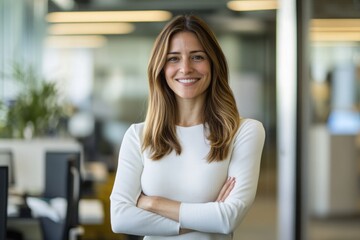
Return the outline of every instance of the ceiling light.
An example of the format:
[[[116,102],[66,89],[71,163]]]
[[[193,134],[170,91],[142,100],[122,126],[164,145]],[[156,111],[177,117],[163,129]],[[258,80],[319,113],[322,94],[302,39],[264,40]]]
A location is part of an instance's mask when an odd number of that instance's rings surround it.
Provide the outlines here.
[[[48,34],[53,35],[73,35],[94,34],[126,34],[131,32],[134,30],[134,26],[129,23],[67,23],[63,24],[53,24],[48,27]]]
[[[359,26],[349,27],[313,27],[312,26],[311,31],[318,32],[360,32],[360,24]]]
[[[46,18],[48,22],[54,23],[65,22],[156,22],[167,21],[173,17],[171,13],[167,11],[155,10],[147,10],[145,11],[102,11],[80,12],[53,12],[48,14]]]
[[[311,22],[311,27],[319,27],[323,28],[334,27],[359,27],[360,25],[360,19],[312,19]]]
[[[274,10],[278,8],[278,4],[276,0],[252,0],[244,1],[246,0],[242,1],[229,1],[227,4],[228,8],[235,11],[250,11],[269,10]]]
[[[314,41],[324,41],[343,42],[351,41],[353,42],[360,41],[360,32],[311,32],[311,40]]]
[[[105,45],[107,41],[105,37],[101,36],[93,35],[89,35],[87,36],[50,36],[45,39],[45,43],[46,47],[53,48],[97,48],[101,47]]]
[[[311,33],[310,36],[312,41],[321,42],[353,42],[360,41],[360,19],[313,19],[310,24],[311,28],[310,29]]]

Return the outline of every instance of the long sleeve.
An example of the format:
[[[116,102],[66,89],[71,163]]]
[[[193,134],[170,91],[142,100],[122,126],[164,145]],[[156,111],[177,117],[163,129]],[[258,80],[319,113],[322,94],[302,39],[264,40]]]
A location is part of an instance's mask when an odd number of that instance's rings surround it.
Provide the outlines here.
[[[171,235],[178,235],[179,229],[179,223],[136,207],[137,200],[142,191],[141,184],[141,176],[143,169],[143,163],[139,135],[141,125],[132,125],[128,130],[124,136],[119,155],[117,172],[112,192],[110,197],[111,203],[111,226],[113,231],[117,233],[122,233],[138,235],[158,235],[162,236]]]
[[[245,120],[241,125],[235,138],[228,171],[228,175],[236,178],[236,183],[234,188],[228,197],[225,202],[191,203],[182,203],[180,209],[180,224],[182,228],[187,228],[202,232],[230,234],[237,227],[246,214],[249,208],[252,204],[254,200],[257,188],[262,151],[265,137],[265,132],[261,123],[255,120]]]

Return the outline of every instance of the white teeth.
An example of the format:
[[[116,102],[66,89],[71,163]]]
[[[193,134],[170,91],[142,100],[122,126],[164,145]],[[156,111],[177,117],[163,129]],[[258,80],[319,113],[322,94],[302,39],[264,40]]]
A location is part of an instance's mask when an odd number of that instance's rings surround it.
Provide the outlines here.
[[[179,79],[178,81],[181,83],[191,83],[196,81],[196,79]]]

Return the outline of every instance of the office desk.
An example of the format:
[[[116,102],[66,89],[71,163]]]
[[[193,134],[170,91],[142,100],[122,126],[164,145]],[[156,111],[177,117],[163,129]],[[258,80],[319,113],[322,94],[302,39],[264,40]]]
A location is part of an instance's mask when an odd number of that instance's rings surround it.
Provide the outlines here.
[[[104,220],[104,207],[101,201],[97,199],[80,199],[79,204],[79,224],[82,225],[103,224]],[[20,218],[31,218],[31,216],[23,216],[20,209],[25,203],[25,199],[19,196],[10,195],[8,199],[8,217],[13,219]]]
[[[42,234],[40,224],[38,220],[34,218],[16,218],[12,217],[7,219],[7,227],[8,231],[10,229],[14,231],[22,233],[24,239],[22,240],[41,240],[42,238]]]
[[[40,223],[38,219],[31,216],[30,211],[21,211],[19,206],[24,206],[25,200],[21,196],[15,195],[17,196],[11,195],[8,200],[8,221],[7,228],[19,232],[23,234],[24,240],[37,240],[42,239],[42,233]],[[80,199],[79,204],[79,226],[90,225],[96,225],[103,224],[104,220],[104,207],[101,201],[96,199]]]
[[[81,144],[74,139],[50,138],[40,138],[38,139],[25,140],[23,139],[0,139],[0,149],[12,150],[14,160],[15,188],[23,192],[29,193],[32,195],[38,195],[42,193],[44,189],[45,151],[57,151],[72,152],[77,151],[81,153],[81,165],[83,165],[83,148]],[[83,175],[83,167],[80,168]]]
[[[81,173],[84,179],[91,177],[92,180],[99,181],[106,179],[106,172],[100,164],[93,164],[89,167],[85,167],[83,156],[83,148],[81,144],[74,139],[68,139],[53,138],[49,139],[34,139],[30,140],[16,139],[0,139],[0,149],[5,149],[13,151],[14,163],[15,184],[11,189],[9,200],[8,214],[15,219],[12,220],[19,223],[19,219],[16,219],[17,214],[15,206],[20,204],[21,198],[10,197],[16,195],[22,195],[25,193],[35,196],[40,196],[44,190],[45,168],[45,155],[46,151],[54,151],[58,152],[62,151],[67,152],[74,152],[76,151],[81,153],[80,166]],[[79,218],[80,224],[102,224],[104,219],[104,209],[101,201],[94,199],[80,199],[79,204]]]

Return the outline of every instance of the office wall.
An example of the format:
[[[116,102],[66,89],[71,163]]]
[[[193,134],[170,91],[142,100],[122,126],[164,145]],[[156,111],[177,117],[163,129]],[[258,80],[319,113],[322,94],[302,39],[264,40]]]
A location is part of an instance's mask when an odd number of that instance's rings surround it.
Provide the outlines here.
[[[0,3],[0,84],[0,100],[13,98],[19,90],[19,86],[16,85],[9,75],[15,62],[24,67],[28,66],[32,66],[35,72],[40,72],[42,47],[45,28],[44,14],[47,10],[47,0],[29,1],[22,1],[2,0]]]

